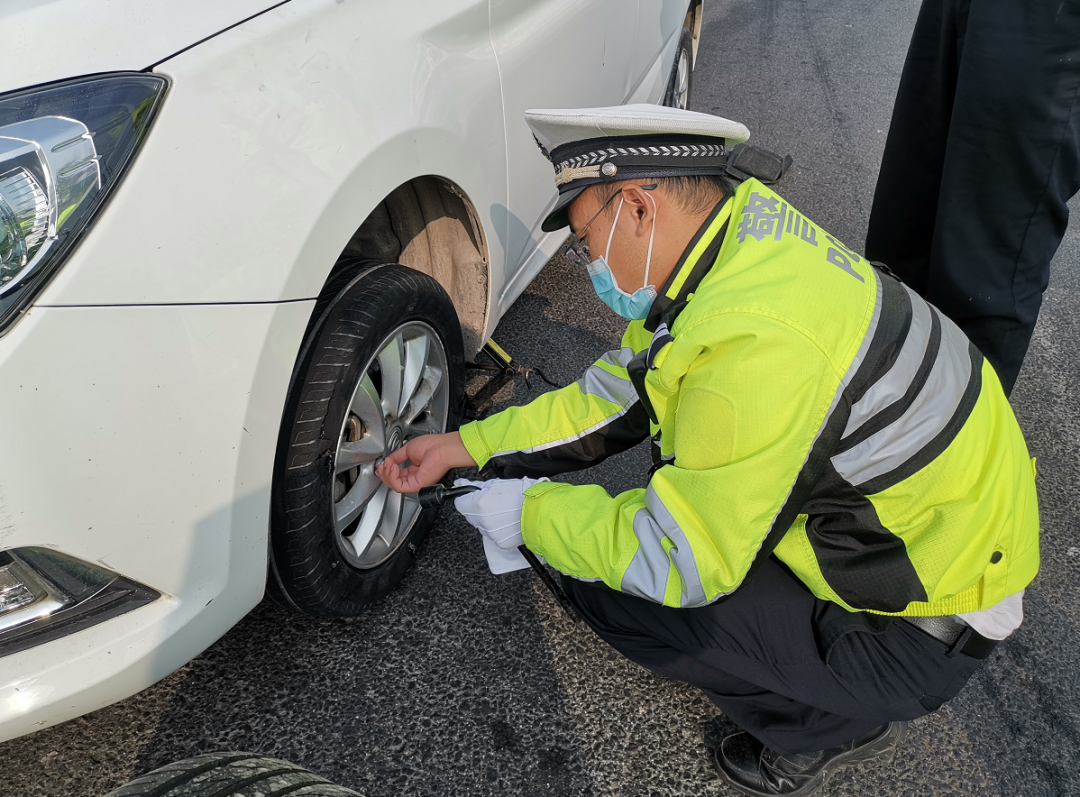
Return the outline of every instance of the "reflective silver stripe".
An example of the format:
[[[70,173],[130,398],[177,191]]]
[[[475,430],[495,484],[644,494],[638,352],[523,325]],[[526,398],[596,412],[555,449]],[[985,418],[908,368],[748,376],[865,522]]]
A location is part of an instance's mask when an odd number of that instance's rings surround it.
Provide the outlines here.
[[[583,438],[614,422],[625,415],[632,409],[633,404],[622,408],[617,412],[605,418],[593,425],[572,435],[524,449],[509,449],[495,453],[490,457],[493,459],[515,453],[522,453],[526,454],[538,452],[561,446]]]
[[[971,360],[968,340],[955,324],[927,305],[941,325],[941,345],[925,385],[903,415],[891,424],[852,448],[832,458],[836,470],[845,480],[857,486],[898,468],[934,439],[947,425],[955,413],[971,377]],[[912,304],[924,302],[916,297]]]
[[[882,275],[876,275],[874,307],[868,326],[857,352],[837,387],[829,407],[807,451],[803,462],[790,484],[780,508],[770,522],[769,532],[762,537],[754,556],[755,563],[761,553],[762,547],[770,540],[777,541],[777,535],[784,535],[789,528],[777,528],[777,521],[788,507],[800,476],[806,468],[807,462],[827,427],[843,395],[863,364],[877,331],[882,311]],[[744,573],[742,580],[726,593],[720,593],[710,598],[710,602],[730,594],[740,587],[746,576]]]
[[[705,605],[706,596],[691,547],[683,531],[651,486],[645,492],[645,506],[636,513],[633,522],[634,532],[639,542],[639,548],[623,576],[620,591],[663,604],[672,563],[681,577],[682,589],[679,607],[684,608]],[[661,540],[666,535],[675,546],[665,553]]]
[[[577,384],[585,395],[593,395],[620,406],[636,403],[638,396],[628,376],[618,376],[596,364],[588,368]],[[631,348],[625,347],[620,350],[606,353],[601,359],[601,361],[625,370],[635,353]]]
[[[579,440],[599,430],[626,415],[638,401],[638,396],[629,377],[620,377],[594,364],[588,368],[584,375],[576,383],[585,395],[592,395],[621,407],[619,411],[607,416],[595,424],[572,435],[524,449],[508,449],[492,454],[492,459],[518,453],[529,454],[551,449]],[[619,350],[608,351],[599,360],[624,370],[636,353],[629,347],[624,347]]]
[[[608,351],[600,358],[600,361],[625,369],[636,354],[636,352],[630,347],[622,347],[621,349]]]
[[[904,285],[909,297],[912,310],[912,319],[907,337],[891,369],[870,388],[859,401],[854,404],[842,437],[845,438],[854,433],[875,415],[899,400],[904,396],[921,365],[930,339],[932,324],[930,306]]]
[[[689,545],[681,529],[650,487],[646,491],[646,509],[639,510],[634,519],[634,528],[640,547],[624,575],[621,590],[661,603],[665,594],[669,563],[668,556],[664,553],[656,529],[657,525],[675,544],[671,556],[683,580],[684,590],[680,606],[685,607],[704,605],[734,592],[742,583],[735,584],[730,591],[710,597],[706,595]],[[847,389],[863,364],[877,331],[882,311],[882,289],[881,276],[876,276],[874,304],[871,317],[858,349],[836,389],[829,407],[806,453],[806,457],[798,473],[794,476],[779,510],[770,523],[769,533],[763,536],[755,553],[755,561],[766,541],[774,532],[777,519],[787,506],[800,475]],[[654,535],[650,544],[646,543],[647,531]]]

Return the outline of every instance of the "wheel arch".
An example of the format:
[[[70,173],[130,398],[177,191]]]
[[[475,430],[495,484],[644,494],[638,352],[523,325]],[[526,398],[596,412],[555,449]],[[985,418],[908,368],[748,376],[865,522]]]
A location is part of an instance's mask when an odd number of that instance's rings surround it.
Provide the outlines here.
[[[475,353],[483,345],[493,294],[501,285],[502,248],[491,249],[489,236],[498,223],[482,214],[485,209],[505,205],[505,161],[495,161],[471,143],[469,131],[435,126],[420,126],[396,133],[363,148],[363,154],[335,182],[334,189],[318,197],[315,217],[290,257],[278,295],[290,298],[318,298],[346,259],[365,258],[399,263],[434,277],[450,295],[461,322],[467,356]]]
[[[457,184],[446,178],[434,175],[423,175],[407,180],[389,192],[357,227],[341,251],[324,284],[324,288],[340,270],[357,257],[398,263],[431,276],[447,291],[459,315],[466,353],[475,353],[482,345],[489,304],[490,284],[490,263],[484,227],[472,201]]]
[[[703,21],[703,4],[702,0],[691,0],[687,13],[684,26],[690,29],[692,34],[692,48],[693,62],[692,66],[696,66],[696,60],[698,55],[700,39]]]

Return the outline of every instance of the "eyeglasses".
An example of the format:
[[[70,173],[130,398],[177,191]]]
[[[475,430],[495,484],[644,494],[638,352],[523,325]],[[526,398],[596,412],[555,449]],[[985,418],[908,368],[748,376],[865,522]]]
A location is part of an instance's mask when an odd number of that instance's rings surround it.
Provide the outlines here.
[[[562,249],[563,253],[573,264],[586,268],[592,260],[588,245],[582,240],[586,232],[591,225],[611,202],[619,195],[620,191],[615,191],[587,223],[569,239]]]
[[[572,264],[586,269],[592,260],[588,245],[572,238],[564,244],[561,251]]]
[[[621,189],[610,196],[592,218],[563,245],[561,252],[574,264],[586,268],[592,261],[588,245],[582,240],[586,232],[591,225],[611,202],[621,193]],[[657,183],[638,186],[645,191],[656,189]]]

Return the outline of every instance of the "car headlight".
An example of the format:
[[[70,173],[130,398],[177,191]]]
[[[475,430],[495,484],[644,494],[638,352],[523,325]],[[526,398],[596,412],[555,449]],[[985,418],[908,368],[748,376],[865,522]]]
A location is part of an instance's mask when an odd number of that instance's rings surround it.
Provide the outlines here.
[[[162,594],[149,587],[97,566],[50,549],[29,547],[0,552],[0,658],[16,653],[92,626],[157,600]]]
[[[123,73],[80,79],[0,96],[0,334],[26,308],[64,261],[126,172],[152,121],[168,83],[164,77],[142,73]]]

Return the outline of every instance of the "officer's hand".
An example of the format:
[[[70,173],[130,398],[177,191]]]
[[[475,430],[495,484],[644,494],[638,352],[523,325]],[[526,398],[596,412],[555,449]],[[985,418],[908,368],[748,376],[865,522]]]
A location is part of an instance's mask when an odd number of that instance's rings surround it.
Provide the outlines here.
[[[496,479],[485,481],[456,480],[453,486],[473,485],[481,489],[455,499],[455,506],[460,513],[489,540],[502,549],[515,549],[523,544],[520,523],[525,491],[542,480],[523,478],[519,479]]]
[[[471,467],[477,464],[469,454],[457,432],[452,433],[424,435],[413,439],[387,457],[376,469],[376,473],[382,481],[392,489],[400,493],[415,493],[421,488],[439,483],[448,470],[458,467]],[[401,468],[408,461],[408,467]]]

